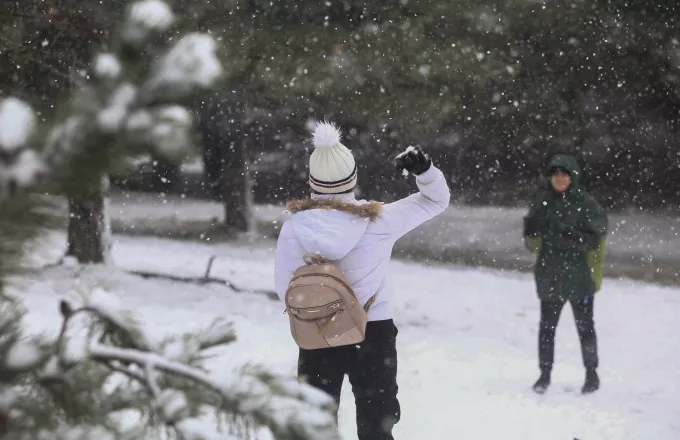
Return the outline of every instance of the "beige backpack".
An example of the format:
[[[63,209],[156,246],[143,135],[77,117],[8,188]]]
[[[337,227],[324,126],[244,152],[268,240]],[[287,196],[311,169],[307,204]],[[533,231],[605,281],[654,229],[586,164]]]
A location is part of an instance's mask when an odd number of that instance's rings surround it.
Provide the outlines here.
[[[361,306],[343,272],[338,266],[325,260],[318,254],[308,254],[303,258],[306,264],[296,270],[287,289],[285,297],[286,311],[289,315],[291,334],[299,347],[309,350],[361,343],[364,339],[367,321],[367,312],[376,297],[371,297],[365,306]]]

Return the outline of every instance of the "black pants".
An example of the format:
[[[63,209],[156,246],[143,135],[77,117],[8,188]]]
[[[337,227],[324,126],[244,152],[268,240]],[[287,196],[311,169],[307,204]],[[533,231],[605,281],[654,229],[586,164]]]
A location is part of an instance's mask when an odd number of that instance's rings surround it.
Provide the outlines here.
[[[356,404],[356,421],[359,440],[393,440],[392,428],[400,420],[400,407],[397,397],[398,388],[396,379],[397,368],[396,336],[398,331],[392,320],[387,320],[367,322],[366,338],[361,344],[315,350],[306,350],[300,349],[298,367],[298,373],[311,385],[333,396],[339,406],[342,384],[346,373],[349,377]]]
[[[580,340],[583,363],[587,369],[594,369],[598,367],[597,342],[593,317],[593,297],[589,296],[586,300],[570,301]],[[556,328],[565,302],[549,302],[541,301],[541,317],[539,335],[539,365],[542,371],[550,371],[553,365]]]

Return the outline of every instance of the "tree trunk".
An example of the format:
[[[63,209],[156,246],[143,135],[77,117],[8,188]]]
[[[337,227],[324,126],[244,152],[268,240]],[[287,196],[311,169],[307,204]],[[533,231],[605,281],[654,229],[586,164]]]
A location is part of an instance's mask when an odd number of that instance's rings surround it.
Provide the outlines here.
[[[224,203],[225,215],[225,226],[228,232],[233,233],[237,233],[248,232],[251,228],[251,182],[247,167],[246,149],[242,140],[240,141],[232,142],[230,146],[223,151],[223,163],[221,181],[222,199]]]
[[[76,257],[78,262],[87,264],[98,263],[106,263],[110,248],[110,226],[107,214],[107,201],[105,193],[108,185],[105,178],[101,186],[88,192],[69,196],[68,250],[66,255]]]
[[[228,234],[237,234],[252,230],[251,211],[251,183],[247,165],[247,142],[252,140],[244,130],[246,123],[243,116],[243,102],[247,98],[225,94],[200,105],[199,129],[203,136],[203,157],[205,176],[208,191],[224,204],[224,227]]]
[[[223,158],[224,154],[221,150],[223,143],[207,123],[203,123],[203,125],[199,126],[203,133],[204,138],[203,147],[203,155],[205,191],[213,199],[218,200],[222,200],[222,188],[221,188],[223,164]]]

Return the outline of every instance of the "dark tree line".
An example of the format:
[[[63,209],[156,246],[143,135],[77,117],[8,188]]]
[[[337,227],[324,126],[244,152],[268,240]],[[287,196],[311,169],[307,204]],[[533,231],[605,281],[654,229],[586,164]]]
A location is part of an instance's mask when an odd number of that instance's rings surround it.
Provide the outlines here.
[[[229,72],[217,93],[202,100],[200,131],[208,170],[206,182],[217,198],[236,204],[226,210],[235,214],[234,225],[245,224],[239,217],[248,199],[243,188],[249,174],[258,201],[274,202],[296,196],[304,189],[307,125],[310,119],[332,118],[346,128],[347,142],[361,158],[361,187],[367,197],[389,192],[399,195],[406,186],[382,165],[404,146],[417,143],[427,147],[447,171],[455,193],[472,203],[516,203],[529,197],[539,182],[541,168],[551,151],[576,153],[586,169],[588,186],[608,206],[660,207],[680,204],[680,155],[677,145],[680,104],[680,42],[678,6],[672,1],[614,0],[559,0],[543,2],[524,0],[486,0],[455,2],[441,0],[372,2],[347,0],[329,2],[236,0],[222,2],[176,1],[184,28],[210,31],[221,39]],[[65,89],[66,65],[78,66],[56,52],[49,68],[25,61],[20,69],[2,69],[2,87],[50,78],[44,85],[31,85],[23,90],[48,90],[51,99]],[[97,1],[82,0],[71,15],[95,13],[90,26],[101,34],[111,23],[110,14]],[[225,150],[246,154],[244,163],[225,163]],[[32,37],[30,48],[39,52],[45,49]],[[278,166],[264,164],[277,157]]]

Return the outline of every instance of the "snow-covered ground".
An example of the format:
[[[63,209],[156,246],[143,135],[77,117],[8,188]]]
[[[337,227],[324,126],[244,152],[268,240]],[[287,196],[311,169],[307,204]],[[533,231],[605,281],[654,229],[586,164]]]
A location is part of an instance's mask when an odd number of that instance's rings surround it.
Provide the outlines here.
[[[578,341],[571,313],[566,308],[558,329],[556,363],[552,388],[542,397],[529,390],[537,375],[536,349],[538,310],[531,277],[509,272],[392,262],[392,271],[397,293],[394,315],[400,331],[398,339],[400,398],[404,417],[394,430],[397,439],[613,440],[672,440],[680,438],[680,344],[677,321],[680,311],[680,289],[618,280],[607,280],[596,299],[596,323],[600,347],[602,388],[598,393],[585,397],[577,394],[583,379]],[[31,312],[28,319],[32,329],[58,328],[58,296],[77,286],[103,285],[115,292],[126,305],[142,316],[150,329],[184,331],[204,324],[218,315],[233,317],[241,338],[211,364],[212,369],[227,368],[249,361],[263,363],[282,373],[295,374],[296,347],[289,335],[283,306],[261,294],[236,293],[220,285],[199,285],[141,278],[113,268],[84,269],[57,267],[18,285]],[[274,252],[269,243],[245,246],[213,245],[150,238],[114,236],[113,257],[118,268],[201,276],[210,255],[218,256],[211,275],[229,279],[241,288],[272,289]],[[348,386],[344,388],[339,420],[344,438],[355,439],[354,408],[351,391]],[[54,261],[63,249],[60,236],[36,262]]]

